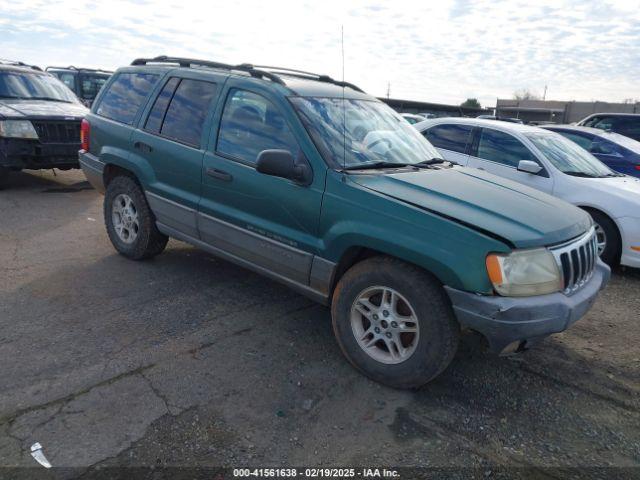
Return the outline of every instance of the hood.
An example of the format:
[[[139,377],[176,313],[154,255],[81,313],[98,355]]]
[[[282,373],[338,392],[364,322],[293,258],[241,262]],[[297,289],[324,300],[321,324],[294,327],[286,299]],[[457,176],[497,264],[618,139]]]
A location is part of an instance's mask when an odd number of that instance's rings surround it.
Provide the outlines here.
[[[590,178],[572,177],[572,181],[583,187],[586,192],[588,192],[589,198],[597,198],[599,203],[606,204],[612,216],[616,218],[628,216],[637,218],[640,217],[640,179],[629,176],[623,176],[621,177],[597,178]]]
[[[0,101],[0,117],[15,119],[35,119],[39,118],[56,119],[75,119],[84,117],[90,111],[79,103],[70,103],[42,100],[17,100],[4,99]]]
[[[540,247],[559,243],[581,235],[593,224],[587,213],[566,202],[515,182],[474,169],[466,168],[453,168],[437,170],[426,170],[379,175],[355,175],[351,178],[359,185],[442,216],[450,218],[501,239],[518,248]]]

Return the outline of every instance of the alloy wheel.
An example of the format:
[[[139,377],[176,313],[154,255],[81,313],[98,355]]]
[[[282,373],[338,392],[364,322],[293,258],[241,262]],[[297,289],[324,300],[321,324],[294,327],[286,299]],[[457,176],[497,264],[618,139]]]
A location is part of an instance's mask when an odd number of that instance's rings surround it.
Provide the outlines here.
[[[124,243],[131,244],[136,240],[140,229],[138,213],[131,197],[125,194],[119,194],[114,200],[112,207],[112,220],[115,232]]]

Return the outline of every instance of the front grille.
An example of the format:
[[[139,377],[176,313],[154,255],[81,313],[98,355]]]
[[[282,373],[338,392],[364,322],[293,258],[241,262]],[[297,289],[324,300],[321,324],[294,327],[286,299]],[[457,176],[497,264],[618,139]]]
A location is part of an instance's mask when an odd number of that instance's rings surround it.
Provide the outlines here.
[[[80,121],[31,121],[37,133],[41,143],[80,143]]]
[[[588,233],[578,239],[550,249],[554,256],[562,273],[564,281],[564,293],[568,295],[573,293],[582,287],[592,276],[595,269],[598,257],[595,229],[592,227]]]

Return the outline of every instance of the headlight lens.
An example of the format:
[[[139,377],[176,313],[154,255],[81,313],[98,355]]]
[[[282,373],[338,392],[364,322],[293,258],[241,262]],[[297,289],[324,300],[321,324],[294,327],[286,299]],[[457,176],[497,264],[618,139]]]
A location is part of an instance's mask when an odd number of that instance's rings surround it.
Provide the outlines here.
[[[487,272],[496,292],[504,296],[531,296],[552,293],[563,290],[563,282],[561,274],[553,254],[544,248],[527,250],[516,250],[508,254],[491,254],[487,256],[486,262]]]
[[[0,122],[0,137],[22,138],[27,139],[38,139],[37,132],[30,121],[18,120],[5,120]]]

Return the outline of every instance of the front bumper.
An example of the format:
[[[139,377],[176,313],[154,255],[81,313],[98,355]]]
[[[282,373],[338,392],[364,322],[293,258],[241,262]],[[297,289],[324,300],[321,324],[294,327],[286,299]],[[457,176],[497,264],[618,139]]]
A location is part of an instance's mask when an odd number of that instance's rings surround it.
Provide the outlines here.
[[[569,296],[559,293],[529,297],[506,297],[481,295],[458,290],[444,286],[452,302],[454,311],[461,325],[479,332],[488,340],[491,351],[501,353],[508,345],[518,342],[527,347],[552,334],[564,331],[572,324],[584,316],[594,303],[598,293],[610,280],[610,268],[599,259],[593,276],[581,289]]]
[[[0,166],[15,170],[29,169],[70,168],[79,168],[78,157],[78,151],[80,148],[80,143],[42,143],[37,140],[13,138],[0,138]]]
[[[620,263],[623,265],[636,268],[640,268],[640,251],[632,248],[633,247],[640,248],[640,218],[628,217],[622,217],[615,220],[620,230],[622,242],[622,249]]]

